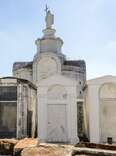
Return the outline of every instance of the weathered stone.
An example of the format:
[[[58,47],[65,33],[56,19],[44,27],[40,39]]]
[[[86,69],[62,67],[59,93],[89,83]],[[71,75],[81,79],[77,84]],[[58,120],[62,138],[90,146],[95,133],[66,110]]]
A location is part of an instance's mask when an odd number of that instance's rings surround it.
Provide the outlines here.
[[[50,145],[44,144],[46,145],[39,145],[38,147],[26,148],[22,151],[21,156],[71,156],[71,151],[66,148],[66,147],[58,145]]]
[[[14,155],[17,156],[15,155],[20,155],[21,151],[25,148],[29,148],[37,146],[38,141],[39,140],[30,138],[26,138],[22,140],[21,140],[15,145],[14,150]]]
[[[110,145],[112,144],[98,144],[86,142],[83,142],[76,144],[75,147],[84,147],[89,148],[100,149],[109,150],[116,151],[116,145],[114,144]]]
[[[116,156],[116,146],[114,145],[107,145],[97,144],[87,143],[83,143],[76,145],[79,147],[75,147],[72,145],[66,145],[52,144],[48,144],[44,143],[39,145],[36,144],[38,144],[38,140],[36,139],[26,138],[22,140],[8,139],[1,139],[0,142],[0,155],[6,155],[23,156]],[[14,153],[13,151],[14,148]]]
[[[0,139],[0,155],[13,155],[13,151],[14,147],[18,141],[14,139]]]
[[[72,156],[84,155],[93,156],[116,156],[116,151],[107,150],[99,149],[84,148],[75,148],[77,149],[73,149],[72,154]]]
[[[75,147],[71,145],[62,145],[46,144],[41,144],[37,147],[26,148],[22,151],[21,156],[116,156],[116,151],[111,150],[99,149],[94,148],[80,147]]]

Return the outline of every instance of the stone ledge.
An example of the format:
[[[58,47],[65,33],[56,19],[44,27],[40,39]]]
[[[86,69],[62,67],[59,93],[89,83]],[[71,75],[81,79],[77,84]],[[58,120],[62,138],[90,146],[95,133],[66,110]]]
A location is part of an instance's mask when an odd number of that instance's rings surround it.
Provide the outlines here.
[[[78,147],[76,147],[72,145],[51,144],[44,143],[38,144],[38,139],[26,138],[21,140],[9,139],[0,139],[0,155],[25,156],[116,156],[116,145],[94,144],[92,143],[82,143],[75,145]]]
[[[56,144],[58,145],[52,144],[40,144],[38,147],[26,148],[22,151],[21,156],[116,156],[116,151],[108,150],[98,149],[83,147],[75,147],[72,145],[60,145]]]
[[[116,151],[107,150],[99,149],[84,148],[75,148],[74,150],[73,148],[72,155],[73,156],[83,155],[86,156],[86,155],[89,156],[116,156]]]
[[[82,147],[75,147],[71,145],[62,145],[46,144],[40,144],[38,147],[26,148],[22,151],[21,156],[116,156],[116,151],[107,150],[99,149],[86,148]]]

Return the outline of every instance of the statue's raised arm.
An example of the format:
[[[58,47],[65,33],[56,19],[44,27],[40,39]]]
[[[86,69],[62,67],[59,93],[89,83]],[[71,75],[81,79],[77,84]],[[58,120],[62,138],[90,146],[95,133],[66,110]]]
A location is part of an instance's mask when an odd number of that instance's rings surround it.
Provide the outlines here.
[[[52,28],[52,26],[54,23],[54,16],[55,15],[51,14],[50,10],[48,10],[46,16],[45,20],[46,22],[46,28]]]

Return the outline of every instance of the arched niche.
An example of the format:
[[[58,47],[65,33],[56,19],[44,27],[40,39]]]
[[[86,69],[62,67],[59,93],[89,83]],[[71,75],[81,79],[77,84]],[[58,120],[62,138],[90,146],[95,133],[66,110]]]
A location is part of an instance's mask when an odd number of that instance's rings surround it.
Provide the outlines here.
[[[65,100],[67,97],[67,92],[64,86],[60,85],[52,85],[54,86],[50,86],[47,92],[47,98],[51,100],[52,99],[61,100]]]
[[[100,129],[101,131],[100,130],[101,136],[101,142],[107,142],[108,138],[111,137],[114,143],[115,141],[116,143],[116,84],[114,83],[107,83],[103,84],[100,88],[99,92],[100,102],[100,107],[99,105],[100,111]]]
[[[107,83],[103,84],[100,88],[100,98],[103,99],[111,99],[116,98],[116,84],[114,83]]]

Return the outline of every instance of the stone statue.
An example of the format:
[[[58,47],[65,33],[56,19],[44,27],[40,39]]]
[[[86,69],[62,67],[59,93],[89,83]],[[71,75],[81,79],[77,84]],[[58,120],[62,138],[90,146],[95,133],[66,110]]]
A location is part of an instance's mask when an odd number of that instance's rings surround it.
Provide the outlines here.
[[[46,28],[52,28],[52,26],[54,23],[54,15],[52,14],[51,13],[49,9],[46,13],[46,19],[45,17],[46,24]]]

